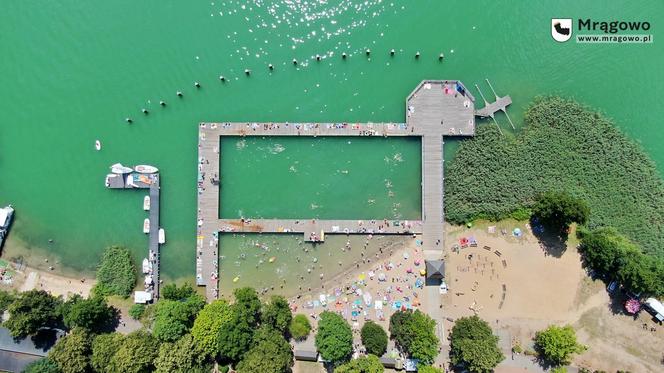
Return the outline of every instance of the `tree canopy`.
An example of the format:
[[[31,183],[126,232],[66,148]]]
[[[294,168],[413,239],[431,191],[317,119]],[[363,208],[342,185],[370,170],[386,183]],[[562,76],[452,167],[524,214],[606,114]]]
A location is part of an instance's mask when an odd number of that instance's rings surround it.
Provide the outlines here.
[[[443,370],[440,369],[429,365],[421,365],[423,366],[418,366],[418,373],[444,373]]]
[[[48,358],[43,358],[33,362],[29,364],[24,368],[23,373],[61,373],[57,365],[53,361]]]
[[[172,300],[184,300],[190,297],[195,294],[195,291],[189,283],[185,283],[179,287],[175,284],[170,283],[166,285],[161,288],[160,292],[163,299]]]
[[[99,331],[111,327],[115,317],[116,312],[113,308],[109,306],[104,298],[100,296],[96,296],[86,299],[74,295],[71,299],[64,303],[61,309],[64,323],[68,328],[72,329],[76,327],[80,327],[90,331]]]
[[[243,359],[238,363],[237,368],[238,373],[288,373],[293,365],[293,353],[290,345],[284,338],[282,333],[274,328],[270,324],[262,327],[256,332],[254,339],[254,346],[245,354]]]
[[[58,341],[49,352],[48,357],[52,361],[57,365],[60,371],[70,373],[85,373],[90,370],[91,338],[88,332],[82,328],[76,328],[69,334],[58,340]]]
[[[388,338],[387,334],[381,326],[371,321],[367,321],[363,326],[361,330],[361,340],[367,351],[367,353],[381,357],[387,350]]]
[[[282,296],[275,295],[270,298],[270,301],[263,306],[261,323],[264,325],[268,325],[283,334],[287,332],[292,320],[292,313],[287,300]]]
[[[110,364],[112,358],[121,346],[124,336],[115,332],[114,333],[102,334],[96,336],[92,342],[92,352],[90,361],[93,371],[99,373],[103,373],[107,372],[107,368]]]
[[[94,289],[94,293],[100,295],[117,295],[125,297],[130,295],[136,283],[136,270],[129,250],[123,247],[113,246],[106,249],[96,272],[97,283]]]
[[[15,300],[16,296],[16,295],[7,291],[0,289],[0,314],[4,313],[7,309],[10,304]]]
[[[435,333],[435,321],[425,314],[419,311],[406,310],[404,311],[398,311],[392,314],[389,327],[391,338],[395,340],[398,347],[414,359],[418,359],[424,364],[430,364],[438,354],[439,341]]]
[[[302,314],[296,314],[293,318],[289,327],[289,332],[292,337],[296,340],[303,340],[307,338],[311,330],[311,326],[309,321],[306,315]]]
[[[226,300],[215,300],[204,307],[200,312],[195,320],[191,333],[194,339],[201,349],[206,355],[214,358],[219,354],[220,350],[219,330],[220,330],[231,322],[232,318],[232,311],[229,304]]]
[[[320,314],[320,319],[318,323],[318,331],[315,338],[315,344],[322,358],[330,362],[335,366],[349,360],[352,354],[352,348],[353,338],[351,329],[346,320],[336,313],[325,311]]]
[[[162,300],[157,303],[155,307],[155,319],[153,327],[153,333],[158,340],[162,341],[167,341],[174,342],[190,330],[198,313],[204,305],[204,300],[197,294],[183,301],[179,300]]]
[[[173,343],[168,342],[160,345],[158,357],[155,361],[156,373],[206,373],[211,371],[211,368],[206,361],[205,354],[200,351],[200,349],[190,334],[187,334]]]
[[[8,308],[10,317],[4,324],[14,338],[23,338],[29,335],[34,335],[40,328],[58,326],[61,322],[61,318],[58,311],[62,302],[61,298],[57,298],[42,290],[30,290],[19,294],[15,300]]]
[[[109,366],[109,371],[113,372],[132,373],[140,373],[149,372],[154,369],[154,362],[158,355],[159,347],[159,343],[156,338],[143,330],[139,330],[131,333],[124,337],[120,346],[116,353],[112,356]]]
[[[378,357],[374,355],[370,354],[353,360],[341,365],[334,369],[334,373],[380,373],[384,372],[384,368]]]
[[[454,365],[461,365],[470,371],[479,373],[490,372],[505,358],[498,346],[498,337],[494,335],[487,322],[476,316],[459,318],[455,323],[450,336],[451,342],[450,358]]]
[[[552,192],[550,191],[538,196],[533,207],[533,216],[542,224],[552,229],[556,232],[562,234],[566,232],[570,224],[574,223],[581,224],[585,224],[588,220],[590,213],[590,209],[585,201],[579,198],[575,198],[566,192]]]
[[[585,351],[586,347],[577,342],[574,329],[569,324],[563,327],[552,325],[546,329],[536,333],[535,342],[535,347],[543,359],[555,365],[565,365],[570,363],[573,355]]]

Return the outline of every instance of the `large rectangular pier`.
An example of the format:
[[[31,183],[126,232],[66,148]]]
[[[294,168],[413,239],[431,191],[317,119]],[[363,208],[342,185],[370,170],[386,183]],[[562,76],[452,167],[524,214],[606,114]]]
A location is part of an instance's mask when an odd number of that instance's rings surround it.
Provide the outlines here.
[[[303,234],[306,242],[322,242],[327,234],[421,234],[426,259],[440,259],[442,255],[444,232],[444,187],[443,156],[444,136],[473,136],[475,132],[475,99],[459,80],[433,80],[421,82],[406,99],[406,123],[258,123],[254,122],[200,123],[199,129],[197,248],[196,262],[197,284],[205,287],[209,301],[219,297],[218,277],[218,232],[271,233],[292,233]],[[219,219],[219,160],[221,136],[368,136],[372,137],[417,136],[422,138],[422,208],[421,221],[396,221],[378,217],[374,220],[313,220],[306,216],[301,219],[254,219],[247,217],[240,219]],[[481,111],[482,115],[493,110],[493,106]]]

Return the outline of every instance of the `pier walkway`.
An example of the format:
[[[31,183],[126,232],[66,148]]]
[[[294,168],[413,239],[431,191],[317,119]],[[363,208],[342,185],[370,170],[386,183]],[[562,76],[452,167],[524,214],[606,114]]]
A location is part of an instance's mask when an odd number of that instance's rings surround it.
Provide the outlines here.
[[[159,232],[160,226],[159,221],[160,213],[160,177],[159,173],[151,174],[141,174],[133,171],[133,173],[121,175],[117,174],[109,174],[106,180],[108,189],[149,189],[150,202],[149,217],[150,223],[148,253],[147,257],[152,264],[152,287],[147,287],[146,291],[151,292],[154,299],[159,299],[160,281],[160,257]],[[139,225],[136,229],[140,229]]]
[[[489,104],[479,111],[475,111],[475,98],[461,82],[456,80],[428,80],[420,83],[406,99],[406,123],[265,123],[251,122],[203,123],[199,124],[198,197],[196,271],[197,285],[206,287],[206,294],[209,301],[219,297],[218,240],[219,232],[270,233],[302,233],[306,242],[323,242],[326,234],[421,234],[425,258],[429,260],[441,258],[444,245],[444,155],[444,136],[473,136],[475,132],[475,117],[500,110],[511,103],[509,96],[498,98],[497,103]],[[376,220],[313,220],[307,217],[300,219],[219,219],[219,189],[220,179],[219,160],[221,136],[366,136],[379,137],[402,136],[417,136],[422,138],[422,212],[420,221],[395,221],[378,216]]]

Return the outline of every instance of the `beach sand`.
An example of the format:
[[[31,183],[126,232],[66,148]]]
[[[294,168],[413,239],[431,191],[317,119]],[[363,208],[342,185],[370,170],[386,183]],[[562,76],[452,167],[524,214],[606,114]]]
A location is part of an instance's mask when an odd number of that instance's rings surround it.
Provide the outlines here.
[[[84,297],[88,297],[95,282],[94,278],[79,277],[75,278],[59,275],[47,270],[42,270],[29,267],[21,267],[11,264],[13,268],[13,281],[11,285],[1,285],[5,290],[14,289],[21,292],[35,289],[44,290],[56,296],[63,296],[65,299],[74,294],[78,294]]]

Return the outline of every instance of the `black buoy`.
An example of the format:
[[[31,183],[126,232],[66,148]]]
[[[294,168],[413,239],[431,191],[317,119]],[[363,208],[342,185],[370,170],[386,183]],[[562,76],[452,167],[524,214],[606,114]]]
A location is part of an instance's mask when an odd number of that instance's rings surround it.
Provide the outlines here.
[[[439,55],[439,59],[441,62],[444,58],[444,55],[445,54],[441,53]]]
[[[293,59],[292,63],[293,61],[293,65],[297,65],[298,63],[296,59]]]
[[[176,94],[178,97],[183,97],[183,95],[181,91],[177,91]]]
[[[393,56],[395,55],[395,49],[391,49],[390,51],[390,55]]]
[[[226,80],[226,78],[222,75],[219,76],[220,81],[225,82]]]
[[[246,75],[250,75],[251,74],[251,70],[247,69],[245,69],[245,73]]]
[[[147,115],[148,113],[149,115],[149,111],[147,109],[143,108],[142,111],[143,113]]]
[[[195,82],[194,84],[196,88],[200,88],[201,86],[199,82]]]
[[[420,56],[420,52],[419,51],[415,54],[415,58],[419,58]]]
[[[321,56],[317,54],[315,58],[316,58],[317,61],[321,61]]]
[[[274,69],[274,66],[271,64],[269,64],[268,67],[271,71],[272,70]]]
[[[347,55],[344,51],[342,54],[342,58],[345,59],[347,58]]]
[[[130,117],[127,117],[125,120],[126,122],[131,124],[133,121]]]
[[[165,100],[164,102],[163,100],[158,103],[162,106],[166,106]]]
[[[371,53],[371,50],[370,49],[366,49],[366,54],[368,57]]]

